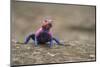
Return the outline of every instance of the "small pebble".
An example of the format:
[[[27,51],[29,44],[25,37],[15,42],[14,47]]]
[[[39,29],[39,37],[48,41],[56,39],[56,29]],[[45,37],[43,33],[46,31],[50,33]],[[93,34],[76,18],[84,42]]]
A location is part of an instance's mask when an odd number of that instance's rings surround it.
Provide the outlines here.
[[[90,55],[91,58],[94,58],[96,56],[94,55]]]
[[[27,47],[27,49],[30,49],[30,47]]]
[[[55,56],[55,54],[52,54],[48,52],[47,54],[51,56]]]

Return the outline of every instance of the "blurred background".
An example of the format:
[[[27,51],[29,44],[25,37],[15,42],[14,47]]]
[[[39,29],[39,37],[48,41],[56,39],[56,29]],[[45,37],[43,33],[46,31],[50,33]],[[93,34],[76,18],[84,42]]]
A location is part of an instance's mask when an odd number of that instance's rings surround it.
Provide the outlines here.
[[[12,26],[11,30],[12,28],[12,37],[21,41],[23,41],[26,35],[30,33],[34,33],[38,28],[40,28],[44,17],[48,17],[48,16],[52,18],[54,22],[53,23],[53,28],[52,28],[54,36],[57,37],[62,40],[78,39],[83,38],[87,39],[89,38],[94,40],[96,39],[91,38],[90,34],[91,35],[93,36],[91,37],[95,37],[95,6],[85,6],[73,5],[55,4],[45,3],[29,2],[25,2],[13,1],[12,5],[12,9],[11,13],[12,19],[11,26]]]

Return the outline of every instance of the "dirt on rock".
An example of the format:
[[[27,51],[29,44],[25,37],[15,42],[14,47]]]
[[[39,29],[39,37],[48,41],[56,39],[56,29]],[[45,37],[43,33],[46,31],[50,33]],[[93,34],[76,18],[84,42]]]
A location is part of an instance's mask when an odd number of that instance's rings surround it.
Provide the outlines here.
[[[94,61],[96,60],[95,57],[96,59],[95,54],[95,47],[94,43],[87,41],[89,42],[85,41],[78,41],[74,40],[76,41],[69,41],[65,43],[67,44],[62,45],[58,45],[54,44],[52,48],[50,48],[46,45],[48,44],[39,44],[39,46],[35,47],[33,42],[33,45],[32,43],[30,44],[12,44],[12,64],[16,65],[20,65],[35,64],[44,64],[57,63],[61,63],[74,62],[89,61]]]

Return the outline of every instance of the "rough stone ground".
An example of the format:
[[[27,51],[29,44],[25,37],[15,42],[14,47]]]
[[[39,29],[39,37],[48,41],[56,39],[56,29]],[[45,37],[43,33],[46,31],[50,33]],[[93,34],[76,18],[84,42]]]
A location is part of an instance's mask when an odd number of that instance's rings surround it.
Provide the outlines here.
[[[87,41],[83,40],[85,41],[81,41],[75,40],[73,41],[68,41],[68,42],[66,41],[64,46],[60,45],[55,45],[51,48],[49,48],[46,44],[44,45],[42,44],[37,47],[33,46],[35,45],[31,43],[29,44],[16,44],[12,43],[12,64],[16,65],[20,65],[35,64],[40,64],[55,63],[75,62],[86,61],[95,61],[95,45],[94,45],[95,43]]]

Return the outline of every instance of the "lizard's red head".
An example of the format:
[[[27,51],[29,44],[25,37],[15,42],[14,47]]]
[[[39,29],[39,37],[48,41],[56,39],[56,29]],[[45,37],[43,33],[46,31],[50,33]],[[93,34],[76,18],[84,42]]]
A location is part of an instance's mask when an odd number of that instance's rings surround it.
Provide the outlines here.
[[[49,29],[53,26],[52,25],[53,20],[51,19],[44,19],[43,22],[42,27],[48,29]]]

